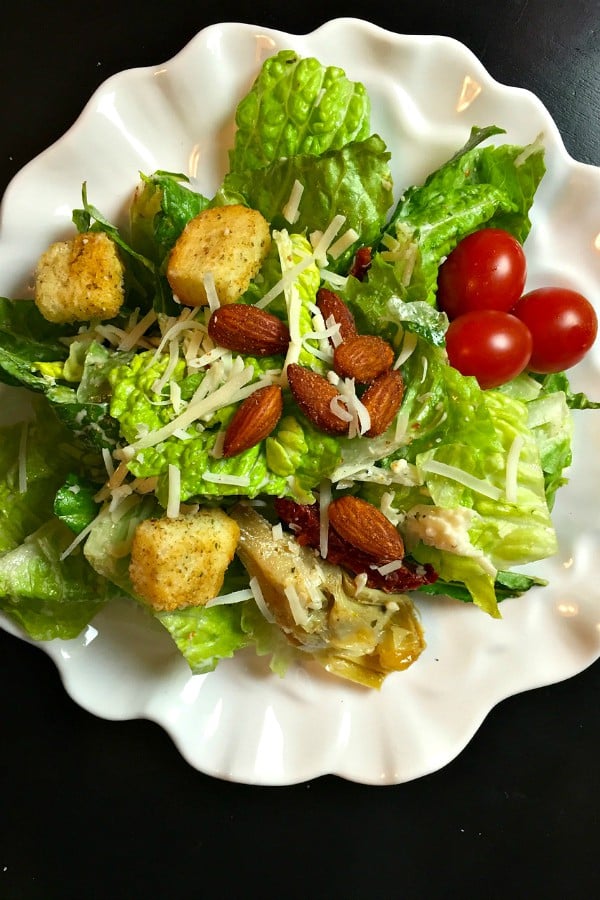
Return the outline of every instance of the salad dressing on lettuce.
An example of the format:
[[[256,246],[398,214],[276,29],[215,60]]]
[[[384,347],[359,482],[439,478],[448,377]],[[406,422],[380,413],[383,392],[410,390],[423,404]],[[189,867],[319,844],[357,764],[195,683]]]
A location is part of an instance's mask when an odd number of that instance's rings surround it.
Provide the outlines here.
[[[498,619],[501,602],[544,582],[514,568],[552,555],[557,547],[550,511],[571,460],[571,409],[599,405],[571,392],[564,372],[543,379],[523,374],[497,390],[486,390],[448,365],[443,343],[448,318],[435,307],[438,267],[463,237],[482,227],[503,228],[523,243],[531,227],[529,213],[545,167],[541,142],[524,147],[498,143],[499,127],[474,128],[465,146],[420,185],[392,185],[390,156],[403,151],[371,131],[369,94],[340,70],[285,50],[268,59],[235,114],[237,128],[226,175],[214,197],[201,196],[183,174],[160,171],[143,175],[132,196],[128,227],[119,229],[89,202],[84,184],[82,208],[72,212],[79,246],[98,234],[116,250],[121,298],[104,316],[96,305],[69,307],[74,244],[67,242],[44,259],[45,302],[0,299],[0,379],[29,393],[32,409],[25,422],[3,429],[0,495],[0,608],[36,640],[75,637],[107,602],[138,603],[166,629],[194,673],[207,672],[245,647],[268,656],[275,673],[308,656],[333,674],[376,688],[388,674],[413,664],[426,647],[418,612],[432,592],[470,603]],[[263,356],[230,350],[210,338],[207,321],[222,301],[211,270],[200,275],[204,306],[183,306],[168,278],[173,249],[204,212],[227,206],[256,211],[269,228],[256,259],[247,260],[235,303],[254,305],[285,321],[291,337],[285,353]],[[336,325],[324,320],[316,300],[320,287],[335,292],[351,313],[358,333],[383,337],[389,344],[404,385],[403,401],[384,434],[367,438],[359,385],[332,372]],[[330,531],[327,506],[347,493],[367,502],[397,530],[406,548],[403,559],[381,561]],[[304,413],[289,390],[285,370],[294,363],[336,385],[350,421],[346,434],[327,433]],[[280,385],[284,410],[268,436],[231,457],[223,457],[223,438],[239,406],[258,389]],[[132,565],[132,551],[168,586],[160,604],[143,592],[145,564]],[[213,245],[212,268],[235,265]],[[219,522],[219,532],[203,529],[203,522]],[[42,314],[49,305],[54,310],[52,323]]]

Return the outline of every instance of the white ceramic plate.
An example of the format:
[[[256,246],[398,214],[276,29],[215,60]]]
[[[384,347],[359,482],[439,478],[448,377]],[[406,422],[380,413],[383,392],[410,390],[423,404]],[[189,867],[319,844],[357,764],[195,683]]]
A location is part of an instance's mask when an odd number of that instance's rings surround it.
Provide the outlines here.
[[[493,620],[471,606],[436,598],[420,604],[428,648],[412,669],[388,678],[379,693],[338,681],[311,664],[292,669],[283,680],[271,674],[265,661],[246,651],[208,675],[192,677],[167,635],[141,612],[118,606],[104,610],[78,640],[41,645],[56,662],[68,693],[86,709],[107,719],[149,718],[162,724],[190,764],[205,773],[245,783],[290,784],[331,772],[364,783],[399,783],[441,768],[462,750],[492,707],[506,696],[571,677],[592,663],[600,654],[600,591],[596,568],[599,549],[600,414],[576,413],[575,464],[569,485],[560,492],[554,515],[561,548],[556,557],[534,568],[551,586],[502,605],[503,620]],[[7,296],[27,295],[34,262],[49,242],[71,232],[71,209],[80,205],[81,182],[87,181],[90,200],[112,219],[122,215],[140,170],[184,171],[198,179],[199,189],[210,196],[221,180],[233,134],[233,111],[267,55],[286,47],[340,66],[368,87],[373,103],[373,125],[392,150],[396,192],[420,180],[464,143],[472,124],[504,126],[509,142],[526,143],[545,133],[548,172],[535,201],[532,232],[526,244],[531,289],[544,283],[571,285],[600,304],[600,170],[573,161],[547,111],[533,94],[495,82],[466,47],[449,38],[391,34],[359,20],[334,20],[305,37],[242,24],[224,24],[204,29],[175,59],[155,67],[127,71],[109,79],[94,95],[71,131],[16,176],[4,196],[0,254],[0,293]],[[600,397],[600,346],[572,373],[574,387]],[[2,619],[3,627],[16,634],[15,626]],[[11,407],[3,396],[5,417]]]

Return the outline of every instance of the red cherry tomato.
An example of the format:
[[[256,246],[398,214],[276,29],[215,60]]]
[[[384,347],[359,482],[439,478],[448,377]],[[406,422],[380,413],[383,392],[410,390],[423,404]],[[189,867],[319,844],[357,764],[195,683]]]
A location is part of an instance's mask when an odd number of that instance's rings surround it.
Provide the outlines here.
[[[523,292],[526,276],[526,260],[521,244],[506,231],[494,228],[478,230],[464,238],[449,255],[440,268],[438,280],[438,304],[451,320],[464,313],[482,309],[511,310]]]
[[[446,348],[450,364],[464,375],[474,375],[483,389],[496,387],[507,382],[518,375],[527,367],[532,349],[532,339],[527,326],[513,315],[499,310],[482,310],[466,313],[458,317],[451,322],[446,333]]]
[[[553,287],[545,287],[530,292],[522,296],[512,311],[528,328],[532,336],[532,353],[528,368],[534,372],[547,374],[561,371],[571,367],[581,360],[591,347],[596,339],[598,328],[597,316],[590,302],[582,295],[570,289]]]

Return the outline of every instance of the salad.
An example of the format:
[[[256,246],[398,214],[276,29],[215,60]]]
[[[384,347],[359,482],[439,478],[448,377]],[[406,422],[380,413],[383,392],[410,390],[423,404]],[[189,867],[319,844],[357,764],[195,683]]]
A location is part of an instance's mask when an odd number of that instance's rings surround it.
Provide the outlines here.
[[[1,513],[0,608],[36,640],[76,637],[107,602],[137,602],[168,631],[193,672],[207,672],[246,646],[268,656],[276,673],[307,654],[334,674],[376,688],[389,673],[412,665],[426,646],[417,611],[433,592],[474,604],[490,616],[501,617],[501,600],[522,594],[542,580],[514,568],[553,555],[557,544],[550,513],[571,461],[571,408],[597,408],[598,404],[571,389],[565,371],[595,339],[595,322],[584,321],[585,340],[559,361],[538,359],[550,334],[520,290],[491,310],[461,295],[456,263],[472,236],[508,235],[521,248],[530,229],[529,212],[545,168],[542,140],[525,147],[494,143],[502,132],[496,125],[474,129],[466,145],[420,185],[394,187],[389,169],[390,149],[370,127],[368,94],[340,70],[283,50],[265,62],[249,94],[239,103],[228,174],[214,197],[203,197],[184,174],[161,171],[142,175],[132,199],[126,228],[108,221],[83,192],[72,238],[52,245],[36,265],[35,299],[0,300],[0,378],[27,389],[31,407],[24,421],[4,429]],[[481,372],[466,349],[485,345],[491,311],[523,325],[508,357],[493,339],[483,361],[501,360],[502,376]],[[474,317],[477,337],[459,338]]]

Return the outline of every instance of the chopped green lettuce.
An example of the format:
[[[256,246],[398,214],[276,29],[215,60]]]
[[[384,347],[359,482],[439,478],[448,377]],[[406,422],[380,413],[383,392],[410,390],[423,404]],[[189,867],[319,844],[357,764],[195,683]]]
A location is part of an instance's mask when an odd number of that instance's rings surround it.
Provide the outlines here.
[[[259,210],[274,228],[309,234],[318,231],[324,231],[337,214],[345,217],[343,231],[353,228],[359,236],[361,244],[370,244],[378,239],[393,200],[392,191],[392,178],[389,166],[390,154],[380,136],[372,135],[368,139],[348,144],[340,149],[331,150],[317,157],[308,154],[278,158],[263,168],[246,171],[233,171],[227,175],[214,201],[221,204],[244,201],[248,206]],[[299,207],[299,217],[293,224],[284,219],[283,210],[290,197],[295,181],[299,181],[305,188]],[[358,239],[337,259],[330,262],[333,271],[345,271],[358,245]]]
[[[434,304],[437,287],[437,271],[444,259],[467,234],[484,227],[502,228],[512,234],[523,244],[531,227],[529,212],[536,190],[545,171],[543,147],[534,144],[527,147],[508,145],[480,147],[474,144],[500,130],[493,127],[489,129],[475,129],[466,147],[427,178],[423,185],[410,187],[399,202],[385,231],[397,240],[392,249],[399,258],[399,276],[402,281],[407,251],[412,256],[410,281],[406,289],[406,299],[420,299]]]
[[[419,338],[417,347],[401,369],[407,386],[402,409],[406,420],[405,440],[392,456],[414,465],[421,476],[417,485],[382,487],[370,485],[363,490],[368,498],[379,504],[384,490],[393,492],[393,508],[405,515],[425,503],[442,510],[466,510],[472,513],[465,532],[457,537],[458,553],[447,548],[447,541],[427,543],[422,539],[414,541],[415,531],[407,533],[408,549],[419,562],[432,564],[444,582],[463,582],[477,604],[492,615],[498,615],[495,584],[497,570],[547,557],[556,551],[556,537],[550,517],[538,442],[528,427],[528,405],[501,392],[481,390],[474,378],[463,376],[447,364],[441,351]],[[518,449],[514,486],[507,471],[509,455]]]
[[[325,67],[315,58],[302,58],[292,50],[283,50],[265,61],[251,89],[238,105],[235,116],[237,127],[234,146],[230,153],[230,171],[237,172],[262,168],[282,158],[305,154],[320,156],[328,150],[340,148],[353,141],[360,141],[369,135],[370,100],[363,84],[349,81],[339,67]]]
[[[219,409],[200,432],[192,426],[188,430],[188,438],[169,437],[156,446],[139,451],[129,463],[129,469],[138,478],[158,476],[157,498],[166,507],[168,496],[168,466],[174,464],[181,472],[181,498],[183,502],[193,496],[220,497],[243,495],[255,497],[258,493],[304,497],[337,465],[339,451],[336,439],[322,433],[303,418],[300,426],[307,450],[292,479],[282,473],[281,464],[274,471],[268,463],[273,458],[273,450],[268,457],[264,441],[233,457],[226,459],[213,455],[219,432],[231,419],[235,406]],[[135,441],[142,429],[154,431],[174,420],[175,412],[170,402],[159,404],[152,388],[168,364],[168,357],[162,356],[153,363],[151,352],[137,354],[129,365],[123,365],[111,371],[110,377],[113,388],[111,414],[119,421],[123,437],[129,442]],[[273,358],[254,359],[246,356],[245,363],[254,367],[254,382],[265,371],[274,367]],[[173,374],[174,379],[183,379],[184,362],[180,361]],[[270,438],[281,444],[279,429],[283,427],[281,422]],[[192,376],[194,388],[198,386],[206,375]],[[235,481],[242,478],[241,486]]]
[[[141,183],[135,193],[129,212],[130,238],[132,248],[161,267],[173,246],[188,222],[209,206],[210,201],[189,187],[189,179],[186,175],[158,170],[151,176],[141,174]]]
[[[30,535],[17,547],[0,558],[0,609],[21,626],[34,640],[69,639],[76,637],[106,603],[117,598],[121,594],[112,583],[98,575],[88,563],[79,548],[62,560],[61,555],[71,543],[73,536],[69,529],[57,519],[52,519]]]

